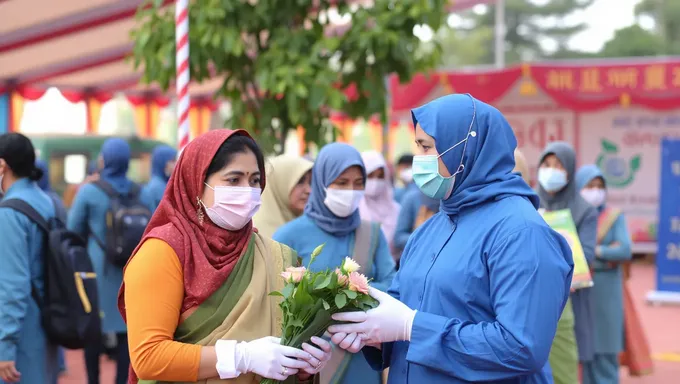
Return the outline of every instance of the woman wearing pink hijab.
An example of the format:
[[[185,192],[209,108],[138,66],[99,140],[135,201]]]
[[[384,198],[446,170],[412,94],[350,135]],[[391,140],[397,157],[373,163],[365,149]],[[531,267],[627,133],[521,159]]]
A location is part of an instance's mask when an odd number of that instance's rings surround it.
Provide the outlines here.
[[[393,192],[393,188],[387,164],[382,154],[376,151],[368,151],[361,154],[366,170],[367,178],[364,197],[359,206],[360,215],[362,220],[377,222],[381,223],[381,227],[391,249],[397,220],[400,210],[400,205],[394,199]]]

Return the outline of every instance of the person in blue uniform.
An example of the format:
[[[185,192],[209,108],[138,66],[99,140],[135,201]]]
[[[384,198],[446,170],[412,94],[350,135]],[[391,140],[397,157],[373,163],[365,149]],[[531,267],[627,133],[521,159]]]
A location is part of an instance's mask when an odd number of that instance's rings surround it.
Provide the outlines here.
[[[385,290],[390,284],[395,273],[393,260],[385,237],[379,227],[362,225],[358,209],[365,188],[366,174],[360,153],[352,146],[340,143],[332,143],[322,148],[312,169],[311,193],[303,215],[296,219],[285,224],[274,233],[273,239],[290,247],[301,257],[304,265],[308,265],[312,251],[321,244],[325,244],[323,251],[315,260],[310,269],[316,271],[339,268],[346,256],[354,257],[362,266],[362,272],[370,279],[375,286]],[[323,382],[326,375],[333,378],[334,383],[352,384],[356,383],[379,384],[381,379],[380,373],[373,371],[364,358],[359,355],[347,355],[339,365],[329,363],[321,374]],[[355,243],[365,230],[370,231],[375,243],[368,255],[355,255]],[[359,259],[364,259],[367,263],[362,263]]]
[[[408,191],[401,201],[401,210],[398,218],[393,241],[393,246],[396,252],[396,263],[398,268],[400,257],[412,233],[425,221],[438,212],[441,200],[430,198],[417,189]]]
[[[587,165],[580,168],[576,175],[577,187],[583,199],[598,210],[599,216],[597,234],[597,243],[593,265],[593,276],[594,284],[592,288],[594,320],[594,357],[592,361],[583,365],[583,384],[619,384],[619,355],[623,350],[624,320],[623,297],[623,273],[621,263],[630,260],[632,256],[631,241],[624,215],[620,210],[606,207],[607,192],[605,177],[596,165]]]
[[[428,197],[442,200],[439,212],[416,230],[406,246],[400,268],[387,294],[373,287],[368,292],[380,302],[378,307],[366,312],[347,312],[334,315],[335,320],[349,323],[330,326],[331,339],[341,347],[353,352],[363,349],[364,355],[375,369],[390,368],[388,383],[457,383],[482,382],[535,384],[552,382],[548,356],[558,321],[569,295],[573,266],[571,251],[565,239],[546,224],[537,211],[538,198],[517,173],[513,173],[516,139],[510,126],[498,110],[466,94],[453,94],[440,98],[411,111],[420,155],[413,158],[414,181]]]
[[[24,215],[8,207],[0,208],[0,243],[2,247],[2,261],[0,265],[0,383],[37,383],[56,384],[58,368],[57,357],[57,347],[49,343],[41,325],[41,315],[37,304],[32,297],[31,291],[33,285],[42,296],[44,293],[44,277],[43,258],[44,234],[38,226]],[[4,199],[20,199],[27,203],[48,221],[56,214],[51,200],[38,186],[36,182],[41,179],[42,173],[35,165],[35,150],[27,137],[17,133],[9,133],[0,136],[0,192],[5,194]]]
[[[69,213],[67,226],[71,231],[75,232],[88,239],[88,253],[92,261],[97,277],[99,302],[102,318],[102,334],[115,333],[117,339],[116,350],[116,384],[123,384],[127,382],[129,358],[126,326],[117,308],[117,300],[118,292],[122,282],[122,269],[111,264],[106,258],[104,252],[95,239],[105,239],[106,223],[106,213],[109,208],[110,200],[106,193],[94,184],[85,184],[78,190]],[[131,153],[129,145],[125,140],[118,138],[112,138],[106,140],[102,146],[100,158],[103,163],[98,176],[109,184],[117,191],[122,194],[128,193],[133,184],[126,176],[129,165]],[[99,383],[99,361],[100,355],[103,351],[102,345],[98,343],[85,348],[85,359],[88,376],[89,384]],[[151,210],[151,204],[148,200],[144,202]]]
[[[152,203],[153,212],[161,201],[169,178],[173,171],[177,155],[177,151],[173,148],[167,145],[162,145],[155,147],[152,153],[151,166],[151,177],[149,181],[143,188],[143,192]]]

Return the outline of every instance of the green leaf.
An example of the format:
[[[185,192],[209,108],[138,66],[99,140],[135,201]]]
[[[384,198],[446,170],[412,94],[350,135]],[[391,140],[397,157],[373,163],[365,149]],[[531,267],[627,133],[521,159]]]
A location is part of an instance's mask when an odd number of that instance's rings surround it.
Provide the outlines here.
[[[329,310],[330,309],[330,305],[327,301],[322,299],[323,306],[325,310]]]
[[[352,300],[357,298],[358,294],[356,291],[348,290],[350,289],[345,289],[344,291],[343,289],[344,294],[350,299],[352,299]]]
[[[323,276],[323,279],[318,279],[315,284],[314,289],[316,290],[320,290],[326,288],[331,283],[332,279],[332,278],[330,274]]]
[[[601,143],[602,150],[608,153],[617,153],[618,151],[618,147],[612,142],[602,138]]]
[[[641,165],[641,156],[639,155],[635,155],[630,161],[630,167],[633,172],[639,170],[639,169]]]
[[[286,285],[281,292],[284,298],[288,299],[293,294],[295,287],[296,286],[292,283],[287,283]]]
[[[342,309],[347,303],[347,296],[344,295],[346,294],[340,293],[336,294],[334,301],[338,309]]]
[[[281,292],[277,291],[274,291],[269,293],[269,296],[276,297],[284,297],[284,296]]]
[[[293,319],[293,320],[288,323],[288,324],[292,326],[301,328],[305,326],[305,324],[301,321],[303,320],[297,319]]]

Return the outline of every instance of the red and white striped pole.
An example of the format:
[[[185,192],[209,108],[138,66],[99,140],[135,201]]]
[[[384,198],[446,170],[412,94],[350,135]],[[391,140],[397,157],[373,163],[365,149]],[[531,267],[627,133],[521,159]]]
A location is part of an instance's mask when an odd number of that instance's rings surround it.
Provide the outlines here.
[[[189,0],[177,0],[175,16],[176,26],[176,92],[178,103],[177,111],[178,115],[178,145],[180,153],[188,143],[190,138],[189,119],[190,98],[189,91],[190,74],[189,69],[189,25],[188,12]]]

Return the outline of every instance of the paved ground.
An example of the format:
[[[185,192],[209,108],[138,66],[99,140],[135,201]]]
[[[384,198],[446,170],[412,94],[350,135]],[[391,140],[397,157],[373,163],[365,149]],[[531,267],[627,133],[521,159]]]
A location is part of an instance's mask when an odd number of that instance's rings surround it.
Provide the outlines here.
[[[631,281],[636,298],[637,305],[647,332],[651,348],[655,356],[655,371],[653,375],[637,378],[628,377],[623,369],[621,373],[621,384],[667,384],[680,383],[680,327],[680,307],[650,307],[645,302],[645,297],[648,291],[652,290],[655,285],[655,267],[651,265],[634,265]],[[68,351],[67,356],[68,373],[60,379],[60,384],[81,384],[86,383],[82,353],[78,351]],[[112,384],[114,379],[114,364],[102,357],[102,384]]]

